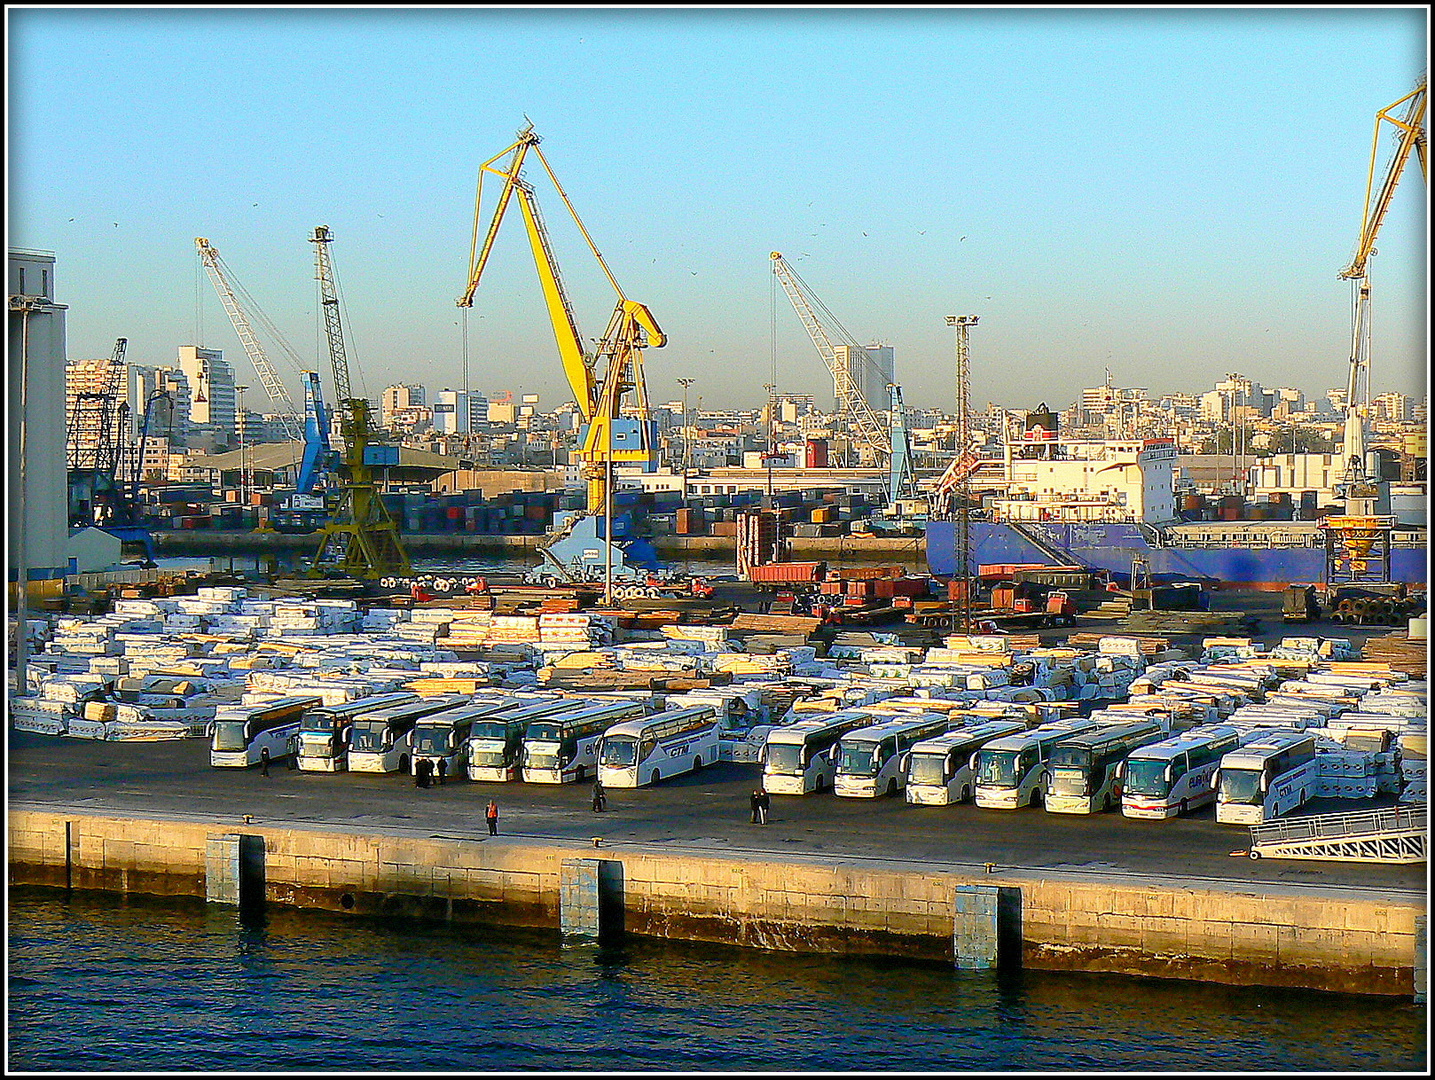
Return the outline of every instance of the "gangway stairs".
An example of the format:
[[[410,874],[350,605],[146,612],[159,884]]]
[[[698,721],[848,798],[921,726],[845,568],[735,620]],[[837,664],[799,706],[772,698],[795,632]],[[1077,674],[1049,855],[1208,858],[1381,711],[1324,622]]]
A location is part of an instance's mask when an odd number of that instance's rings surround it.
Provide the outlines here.
[[[1328,814],[1274,821],[1251,826],[1250,859],[1275,858],[1392,863],[1427,862],[1428,844],[1428,804],[1366,811]]]

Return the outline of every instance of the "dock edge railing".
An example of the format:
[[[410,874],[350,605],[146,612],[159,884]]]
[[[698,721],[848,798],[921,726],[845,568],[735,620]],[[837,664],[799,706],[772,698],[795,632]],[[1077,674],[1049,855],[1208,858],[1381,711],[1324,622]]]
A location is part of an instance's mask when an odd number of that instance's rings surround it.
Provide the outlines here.
[[[1327,814],[1269,822],[1251,826],[1251,857],[1259,857],[1258,851],[1262,848],[1286,844],[1306,844],[1328,841],[1338,844],[1342,841],[1376,840],[1383,837],[1422,835],[1428,830],[1428,803],[1409,806],[1399,806],[1374,810]]]

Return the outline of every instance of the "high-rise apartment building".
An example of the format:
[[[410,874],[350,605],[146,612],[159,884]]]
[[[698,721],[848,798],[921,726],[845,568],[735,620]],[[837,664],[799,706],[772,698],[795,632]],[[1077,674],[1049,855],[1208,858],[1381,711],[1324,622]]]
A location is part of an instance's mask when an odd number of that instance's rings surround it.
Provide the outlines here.
[[[849,373],[859,394],[874,413],[883,412],[889,408],[890,396],[887,385],[895,381],[894,347],[875,343],[860,349],[845,345],[834,345],[834,363],[838,371]],[[834,409],[840,408],[837,392],[838,375],[834,374]]]
[[[211,440],[215,447],[237,445],[237,391],[235,374],[220,350],[207,349],[191,345],[179,346],[178,367],[185,375],[191,389],[189,420],[194,435]]]

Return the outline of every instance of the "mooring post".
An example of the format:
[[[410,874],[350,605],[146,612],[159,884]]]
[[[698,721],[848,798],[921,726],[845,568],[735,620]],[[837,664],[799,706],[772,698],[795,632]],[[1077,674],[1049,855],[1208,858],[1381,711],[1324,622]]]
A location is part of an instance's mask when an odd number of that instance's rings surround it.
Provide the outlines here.
[[[206,869],[206,902],[246,907],[262,903],[264,895],[264,837],[255,835],[223,834],[206,837],[205,865]]]
[[[987,970],[1020,963],[1022,934],[1021,925],[1021,890],[1017,887],[962,885],[956,887],[954,900],[953,957],[954,966],[961,970]]]
[[[597,941],[608,939],[622,932],[623,926],[623,867],[621,861],[596,859],[571,859],[562,861],[560,884],[560,930],[564,937]]]

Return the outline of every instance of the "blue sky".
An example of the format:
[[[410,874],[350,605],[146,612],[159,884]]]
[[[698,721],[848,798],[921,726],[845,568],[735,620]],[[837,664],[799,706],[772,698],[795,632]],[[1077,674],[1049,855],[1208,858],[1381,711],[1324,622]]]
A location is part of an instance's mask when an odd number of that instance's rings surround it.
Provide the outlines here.
[[[319,223],[332,227],[355,385],[375,397],[391,381],[462,386],[462,317],[477,165],[511,144],[525,117],[627,296],[647,304],[671,340],[646,358],[652,399],[676,399],[683,376],[707,407],[755,407],[776,363],[779,390],[831,397],[831,379],[770,271],[769,252],[779,250],[855,338],[891,344],[909,406],[952,408],[954,386],[951,314],[978,314],[971,341],[973,403],[1060,407],[1110,374],[1117,385],[1201,392],[1230,372],[1315,393],[1346,383],[1350,285],[1337,279],[1358,238],[1376,112],[1410,91],[1428,63],[1424,8],[1124,9],[86,8],[8,8],[9,244],[56,252],[57,299],[67,305],[70,357],[106,356],[121,335],[134,362],[161,364],[198,338],[253,374],[195,253],[194,236],[206,236],[304,363],[324,372],[309,237]],[[505,223],[468,320],[469,383],[475,390],[540,393],[546,408],[569,398],[517,213]],[[1425,396],[1427,191],[1413,160],[1397,192],[1373,259],[1373,388]],[[535,161],[534,182],[583,334],[601,334],[614,298]],[[299,401],[296,366],[267,338],[269,355]],[[485,225],[496,187],[485,185]]]

